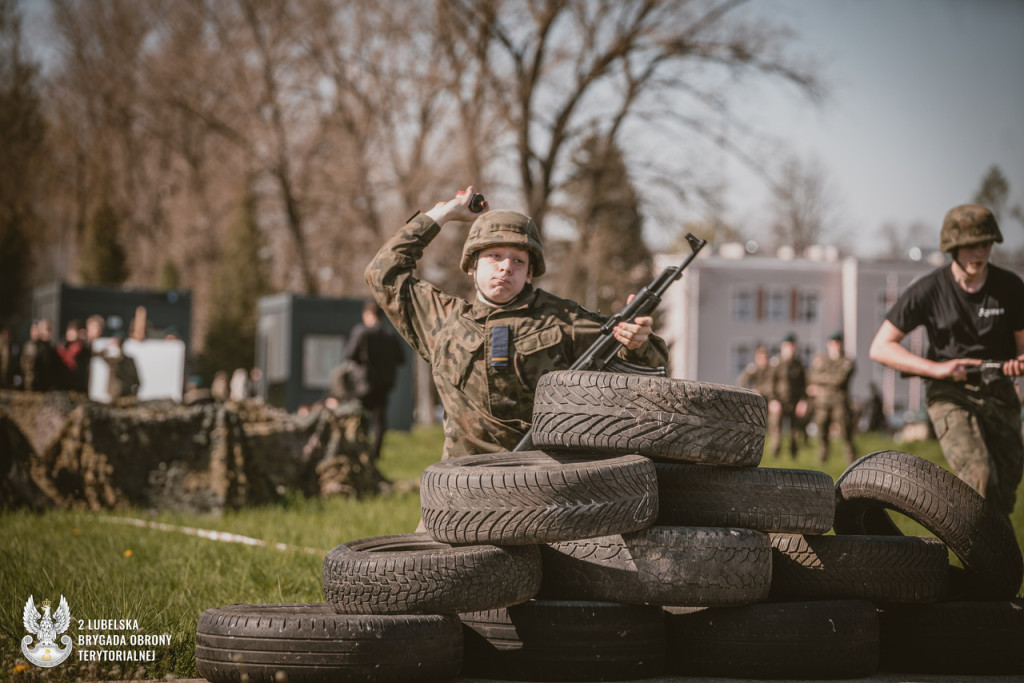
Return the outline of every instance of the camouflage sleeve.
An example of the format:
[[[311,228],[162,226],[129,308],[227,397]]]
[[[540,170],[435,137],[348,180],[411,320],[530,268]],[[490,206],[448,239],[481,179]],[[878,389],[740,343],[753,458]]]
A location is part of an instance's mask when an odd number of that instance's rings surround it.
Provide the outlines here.
[[[667,344],[659,335],[652,334],[646,344],[635,350],[630,350],[623,346],[619,352],[619,357],[629,362],[650,367],[663,366],[667,366],[669,357]]]
[[[414,217],[384,244],[368,265],[365,272],[365,278],[374,297],[396,329],[417,353],[429,362],[443,322],[462,301],[415,277],[414,270],[426,246],[440,233],[440,226],[426,215],[420,214]]]

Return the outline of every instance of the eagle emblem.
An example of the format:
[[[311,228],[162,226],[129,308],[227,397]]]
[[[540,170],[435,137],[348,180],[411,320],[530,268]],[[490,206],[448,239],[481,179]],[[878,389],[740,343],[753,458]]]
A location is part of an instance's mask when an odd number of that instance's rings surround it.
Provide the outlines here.
[[[31,635],[26,635],[21,641],[21,650],[30,662],[41,667],[53,667],[59,665],[70,655],[72,648],[72,639],[65,634],[61,639],[62,648],[57,645],[57,637],[68,629],[71,618],[69,606],[63,595],[61,595],[58,609],[51,615],[51,603],[46,599],[42,604],[42,615],[35,606],[33,596],[30,595],[24,609],[23,616],[24,627]],[[36,636],[36,644],[32,648],[33,635]]]

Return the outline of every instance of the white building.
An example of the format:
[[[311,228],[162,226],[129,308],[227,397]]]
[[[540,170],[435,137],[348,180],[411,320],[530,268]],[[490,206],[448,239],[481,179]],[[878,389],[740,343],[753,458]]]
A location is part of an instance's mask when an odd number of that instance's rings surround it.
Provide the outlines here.
[[[715,256],[702,254],[689,265],[681,280],[670,288],[659,311],[662,317],[659,331],[669,344],[672,376],[733,385],[761,343],[777,354],[780,339],[789,332],[796,335],[799,351],[808,366],[814,354],[824,351],[826,339],[835,331],[843,331],[847,354],[856,358],[857,368],[850,391],[854,400],[868,400],[874,385],[882,395],[886,416],[903,417],[906,411],[917,412],[924,409],[923,382],[918,378],[904,378],[868,358],[868,348],[889,307],[910,282],[941,264],[942,260],[926,262],[885,262],[838,259],[833,248],[814,248],[806,258],[746,256],[741,245],[724,245]],[[923,328],[913,331],[903,343],[920,354],[927,340]],[[660,256],[656,262],[657,270],[683,261],[684,255]]]

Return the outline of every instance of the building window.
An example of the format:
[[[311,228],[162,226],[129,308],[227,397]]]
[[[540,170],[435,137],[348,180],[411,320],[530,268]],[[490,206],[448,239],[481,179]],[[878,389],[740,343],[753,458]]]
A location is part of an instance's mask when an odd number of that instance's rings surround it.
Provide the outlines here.
[[[748,342],[738,342],[734,344],[732,351],[732,374],[737,377],[753,362],[754,356],[755,344]]]
[[[785,290],[770,290],[766,294],[765,318],[771,322],[786,322],[790,320],[789,311],[789,303],[790,299],[789,292]]]
[[[803,291],[798,293],[797,298],[797,303],[796,320],[800,322],[805,322],[810,323],[817,322],[819,315],[818,315],[820,296],[818,291]]]
[[[737,321],[751,321],[755,319],[755,294],[753,290],[749,289],[742,289],[734,291],[732,298],[732,307],[733,319]]]

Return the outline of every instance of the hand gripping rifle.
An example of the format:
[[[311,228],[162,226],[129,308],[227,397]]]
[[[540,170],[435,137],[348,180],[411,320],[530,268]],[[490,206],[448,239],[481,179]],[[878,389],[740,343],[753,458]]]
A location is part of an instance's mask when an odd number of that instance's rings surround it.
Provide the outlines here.
[[[613,330],[618,323],[625,321],[631,322],[637,317],[650,315],[661,302],[663,295],[672,284],[681,277],[682,273],[706,244],[706,240],[700,239],[691,233],[686,235],[686,239],[692,251],[679,266],[667,267],[656,279],[646,286],[620,311],[609,318],[601,327],[599,336],[589,348],[570,366],[569,370],[604,370],[650,376],[667,376],[666,367],[647,367],[621,360],[617,355],[621,344],[613,337]],[[531,427],[516,446],[515,451],[529,450],[533,448]]]
[[[979,366],[968,366],[966,369],[967,376],[965,382],[974,385],[989,385],[997,381],[1005,376],[1003,372],[1003,361],[989,360],[983,360]],[[922,377],[913,373],[901,372],[900,375],[903,378]]]

